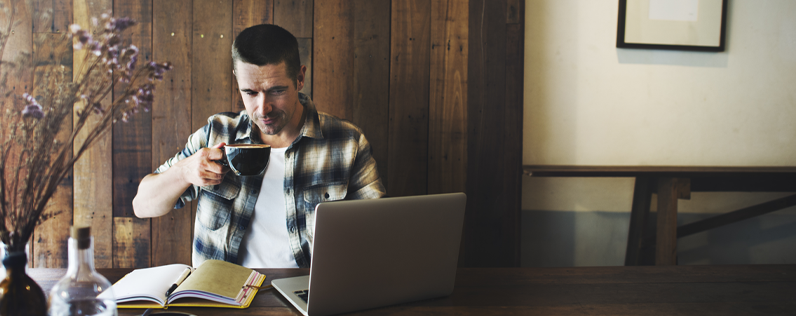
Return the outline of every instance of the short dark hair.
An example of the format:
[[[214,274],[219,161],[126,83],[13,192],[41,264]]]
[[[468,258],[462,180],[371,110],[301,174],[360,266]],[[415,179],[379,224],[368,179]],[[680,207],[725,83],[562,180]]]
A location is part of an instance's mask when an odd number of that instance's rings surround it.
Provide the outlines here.
[[[236,36],[231,49],[233,65],[233,70],[237,61],[252,64],[258,66],[271,65],[275,65],[284,61],[286,64],[287,75],[296,83],[298,73],[301,66],[297,39],[288,31],[281,27],[270,24],[263,24],[248,27]]]

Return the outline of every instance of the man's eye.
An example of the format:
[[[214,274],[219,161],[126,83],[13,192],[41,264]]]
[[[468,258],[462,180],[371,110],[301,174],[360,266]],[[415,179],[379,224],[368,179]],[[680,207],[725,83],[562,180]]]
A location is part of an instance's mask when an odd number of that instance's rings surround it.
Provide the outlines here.
[[[256,96],[257,94],[257,92],[253,91],[246,91],[245,93],[249,96]]]
[[[280,95],[284,93],[285,93],[286,90],[284,89],[278,89],[276,90],[272,90],[271,93],[275,95]]]

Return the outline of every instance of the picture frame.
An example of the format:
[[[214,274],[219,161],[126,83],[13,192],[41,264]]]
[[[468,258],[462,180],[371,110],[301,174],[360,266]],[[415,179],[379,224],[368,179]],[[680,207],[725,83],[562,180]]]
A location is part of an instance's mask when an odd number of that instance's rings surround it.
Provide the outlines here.
[[[616,48],[655,49],[718,52],[725,52],[725,46],[728,0],[619,0],[619,10]]]

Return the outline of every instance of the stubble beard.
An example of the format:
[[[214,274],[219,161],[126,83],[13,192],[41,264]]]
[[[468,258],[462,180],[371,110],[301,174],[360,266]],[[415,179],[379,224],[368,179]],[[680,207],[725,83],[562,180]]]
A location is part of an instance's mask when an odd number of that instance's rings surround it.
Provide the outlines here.
[[[258,127],[263,134],[269,135],[273,135],[277,134],[285,127],[288,122],[286,112],[279,112],[277,113],[270,113],[266,117],[275,121],[275,124],[264,124],[261,120],[264,116],[257,115],[254,119]]]

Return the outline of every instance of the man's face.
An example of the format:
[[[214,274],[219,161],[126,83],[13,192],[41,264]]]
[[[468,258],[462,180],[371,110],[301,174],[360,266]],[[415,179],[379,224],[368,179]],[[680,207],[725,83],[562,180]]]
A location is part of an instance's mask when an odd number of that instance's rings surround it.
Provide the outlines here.
[[[277,135],[288,125],[300,124],[300,114],[298,110],[301,106],[298,97],[298,91],[303,88],[305,67],[301,67],[295,83],[287,74],[285,61],[274,65],[259,66],[242,62],[235,61],[235,73],[242,98],[246,110],[252,121],[264,135]]]

